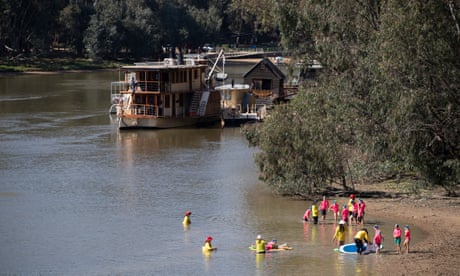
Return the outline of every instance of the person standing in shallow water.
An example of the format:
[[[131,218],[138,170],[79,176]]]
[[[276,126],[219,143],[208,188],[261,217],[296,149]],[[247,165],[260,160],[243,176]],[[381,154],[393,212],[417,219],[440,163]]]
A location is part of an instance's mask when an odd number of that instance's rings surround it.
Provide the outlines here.
[[[329,208],[329,201],[327,200],[325,195],[323,195],[322,200],[320,204],[321,219],[323,222],[326,218],[327,211]]]
[[[183,225],[186,226],[187,226],[191,224],[190,216],[192,213],[191,211],[187,211],[185,214],[185,215],[183,219]]]
[[[335,199],[333,202],[333,203],[330,208],[332,211],[334,215],[334,221],[337,221],[339,217],[339,210],[340,208],[337,202],[336,201]]]
[[[398,224],[395,224],[395,227],[393,232],[394,244],[396,245],[397,253],[397,254],[401,254],[401,230]]]
[[[348,208],[346,204],[343,205],[342,214],[342,221],[343,219],[348,226],[349,224],[349,212]]]
[[[404,228],[405,232],[405,236],[404,245],[406,254],[410,253],[409,252],[409,248],[411,236],[410,230],[408,225],[405,225]]]
[[[318,224],[318,208],[316,204],[318,202],[315,200],[312,205],[311,208],[311,213],[313,220],[314,224]]]
[[[203,250],[212,251],[216,249],[216,248],[212,246],[211,241],[214,239],[210,236],[208,236],[205,241],[203,246]]]
[[[332,239],[332,241],[337,241],[337,248],[341,247],[340,246],[345,244],[345,231],[346,233],[345,221],[340,219],[339,224],[336,228],[336,230],[334,235]]]
[[[255,242],[256,249],[256,253],[261,254],[265,253],[266,247],[266,242],[262,237],[261,235],[258,235]]]
[[[376,250],[376,254],[379,255],[380,253],[381,246],[384,239],[382,235],[378,225],[374,225],[374,227],[373,227],[375,232],[373,241],[375,245]]]

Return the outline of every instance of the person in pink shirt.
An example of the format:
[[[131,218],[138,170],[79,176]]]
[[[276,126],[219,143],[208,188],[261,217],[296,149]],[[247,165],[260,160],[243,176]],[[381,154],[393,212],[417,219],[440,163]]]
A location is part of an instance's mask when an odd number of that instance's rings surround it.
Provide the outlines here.
[[[398,224],[395,224],[395,227],[393,233],[394,242],[396,246],[398,255],[399,254],[401,254],[401,245],[400,247],[401,239],[401,230]]]
[[[375,244],[376,252],[377,255],[380,254],[380,250],[384,239],[382,235],[378,225],[374,225],[374,227],[373,227],[375,231],[373,242]]]
[[[320,209],[322,221],[324,221],[326,217],[327,211],[329,208],[329,201],[327,200],[325,195],[323,195],[323,198],[320,204]]]
[[[350,205],[349,207],[349,211],[350,225],[352,225],[354,221],[355,225],[358,225],[357,216],[358,218],[358,205],[357,201],[353,200],[352,202],[351,200],[351,213],[350,210]]]
[[[406,254],[410,253],[409,252],[409,247],[411,235],[410,230],[408,225],[406,225],[404,226],[405,236],[404,245]]]
[[[358,207],[357,216],[357,220],[358,224],[364,225],[364,217],[366,205],[364,201],[360,198],[359,200]]]
[[[305,221],[307,222],[311,216],[311,208],[308,208],[305,212],[303,217],[304,221]]]
[[[333,202],[333,203],[330,208],[333,211],[334,215],[334,220],[336,221],[338,220],[339,212],[339,206],[337,202],[336,201],[335,199]]]
[[[342,220],[344,220],[348,225],[349,212],[348,208],[346,204],[343,205],[342,214]]]

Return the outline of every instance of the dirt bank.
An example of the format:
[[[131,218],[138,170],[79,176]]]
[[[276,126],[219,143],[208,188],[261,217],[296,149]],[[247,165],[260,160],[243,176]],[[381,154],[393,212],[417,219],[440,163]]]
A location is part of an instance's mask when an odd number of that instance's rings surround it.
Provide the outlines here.
[[[394,248],[391,233],[386,233],[385,248],[376,267],[376,274],[381,275],[459,275],[460,271],[459,253],[460,245],[460,198],[456,198],[446,197],[442,195],[443,191],[438,191],[431,194],[413,196],[406,194],[393,198],[372,198],[366,199],[368,208],[367,213],[372,213],[373,217],[385,218],[397,221],[409,221],[413,224],[427,233],[426,238],[421,241],[411,243],[411,251],[407,254],[398,255]],[[402,210],[397,212],[394,210]]]

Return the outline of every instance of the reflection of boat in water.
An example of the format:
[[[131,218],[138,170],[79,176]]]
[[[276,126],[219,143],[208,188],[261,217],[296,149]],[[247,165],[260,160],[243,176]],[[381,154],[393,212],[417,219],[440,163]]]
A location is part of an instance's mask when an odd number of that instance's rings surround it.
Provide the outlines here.
[[[112,83],[112,110],[116,110],[120,129],[141,128],[170,128],[211,124],[220,121],[220,94],[216,91],[205,87],[205,72],[207,65],[202,63],[197,59],[177,59],[169,58],[161,62],[136,63],[135,65],[121,67],[120,81]]]
[[[261,104],[257,103],[257,98],[248,84],[232,84],[234,83],[218,86],[215,89],[221,92],[221,104],[222,116],[226,125],[238,125],[250,121],[259,121],[263,120],[266,114],[266,104],[262,103]]]

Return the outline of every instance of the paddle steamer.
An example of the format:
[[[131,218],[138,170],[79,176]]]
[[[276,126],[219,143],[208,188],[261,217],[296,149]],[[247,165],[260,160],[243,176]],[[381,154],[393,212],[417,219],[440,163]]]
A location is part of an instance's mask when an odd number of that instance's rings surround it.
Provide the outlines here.
[[[197,58],[178,59],[168,58],[161,62],[152,62],[136,63],[130,66],[124,66],[120,68],[120,80],[111,84],[112,108],[117,114],[119,129],[146,128],[156,128],[160,129],[193,126],[202,126],[216,123],[221,121],[220,98],[220,93],[208,85],[209,80],[206,76],[207,62]]]

